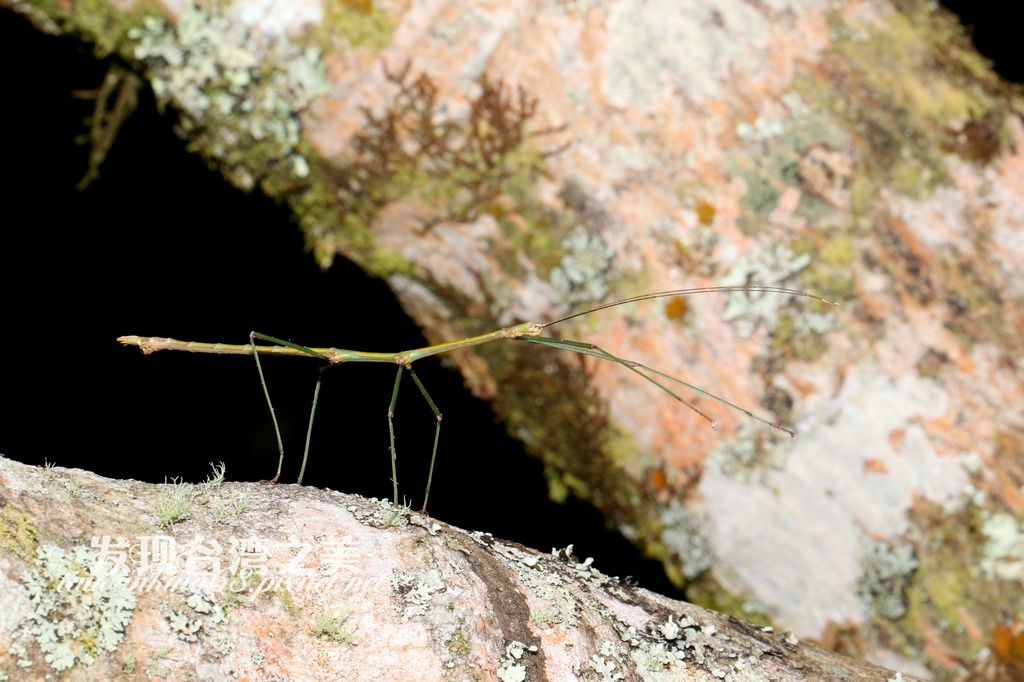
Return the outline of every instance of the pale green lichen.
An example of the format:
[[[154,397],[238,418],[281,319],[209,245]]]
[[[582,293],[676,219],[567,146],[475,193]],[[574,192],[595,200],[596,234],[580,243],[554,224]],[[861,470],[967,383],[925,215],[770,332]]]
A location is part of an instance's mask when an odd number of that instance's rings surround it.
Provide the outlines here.
[[[411,620],[425,616],[430,605],[435,600],[435,594],[446,589],[444,578],[438,569],[427,569],[419,571],[396,571],[391,580],[391,589],[398,595],[400,603],[404,604],[402,611],[403,620]]]
[[[136,670],[137,664],[134,652],[128,652],[119,674],[126,676],[132,676]]]
[[[499,666],[497,673],[497,678],[502,682],[524,682],[527,678],[527,668],[521,661],[526,653],[536,654],[539,648],[535,646],[528,646],[518,641],[513,640],[506,647],[506,654],[503,658]]]
[[[679,668],[695,665],[708,672],[715,679],[747,679],[746,673],[757,668],[757,660],[774,648],[769,644],[750,639],[744,642],[741,638],[722,637],[713,624],[700,624],[689,616],[678,617],[670,614],[664,622],[652,621],[640,632],[634,627],[618,628],[622,641],[630,647],[628,653],[636,664],[636,671],[644,681],[666,681],[679,679]],[[607,666],[609,656],[614,655],[621,661],[618,650],[603,646],[598,652],[605,660]]]
[[[767,483],[770,472],[782,470],[792,449],[789,437],[775,429],[761,423],[745,420],[740,425],[737,437],[720,445],[711,455],[711,459],[725,475],[742,482],[750,484],[762,484]]]
[[[811,259],[809,254],[796,255],[785,245],[775,244],[765,248],[756,249],[740,258],[719,283],[724,286],[739,286],[753,284],[768,286],[781,286],[788,279],[810,265]],[[741,336],[749,337],[762,325],[770,331],[777,325],[783,306],[794,297],[787,294],[756,291],[734,291],[730,295],[724,314],[724,320],[735,322]]]
[[[326,614],[318,616],[310,632],[311,636],[337,643],[354,643],[354,632],[348,624],[349,617],[348,613],[336,613]]]
[[[550,283],[561,301],[571,305],[600,301],[605,298],[608,292],[606,277],[610,269],[614,252],[611,248],[599,235],[578,231],[567,238],[563,243],[565,254],[551,273]]]
[[[516,570],[519,580],[530,589],[543,602],[543,606],[532,610],[530,620],[535,624],[543,627],[558,624],[574,627],[578,621],[577,606],[577,599],[569,588],[567,578],[559,571],[540,571],[536,570],[541,558],[514,547],[493,541],[489,534],[473,533],[474,539],[510,561],[510,565]],[[597,569],[592,569],[589,562],[576,565],[587,574]],[[570,562],[572,547],[571,544],[564,552],[565,561]],[[554,550],[554,557],[558,558],[564,550]]]
[[[668,549],[675,553],[682,566],[683,576],[687,579],[693,579],[711,567],[713,563],[713,557],[706,538],[702,535],[703,521],[699,514],[673,502],[661,512],[660,519],[662,525],[661,540]]]
[[[308,28],[321,25],[324,19],[324,9],[322,0],[295,0],[285,3],[274,0],[217,0],[225,9],[225,13],[249,27],[251,32],[262,35],[280,36],[296,34]]]
[[[562,624],[572,627],[577,623],[577,604],[571,593],[562,580],[554,576],[543,577],[525,573],[520,576],[526,586],[531,588],[544,602],[544,606],[531,611],[530,621],[541,627]]]
[[[82,497],[88,493],[83,482],[77,478],[69,476],[66,473],[55,471],[53,463],[45,462],[44,467],[45,475],[43,480],[48,489],[52,486],[59,488],[58,494],[69,499],[77,499]]]
[[[640,679],[655,681],[679,679],[679,667],[698,666],[718,679],[730,679],[731,674],[742,680],[745,672],[756,668],[758,659],[775,648],[770,644],[750,638],[722,637],[714,624],[700,624],[691,617],[674,613],[663,613],[662,617],[649,619],[640,627],[623,620],[622,614],[608,608],[606,600],[595,596],[598,589],[621,600],[631,601],[631,590],[594,568],[590,559],[581,562],[574,559],[571,545],[565,549],[553,550],[550,556],[536,555],[496,541],[489,534],[473,533],[471,537],[482,546],[507,560],[507,565],[515,571],[517,579],[528,590],[533,623],[544,628],[556,624],[563,628],[575,626],[579,619],[575,612],[578,607],[595,614],[618,634],[617,641],[600,641],[588,659],[589,667],[600,679],[617,680],[629,670],[635,670]],[[503,661],[504,672],[498,678],[522,680],[528,671],[513,650]],[[543,611],[531,605],[538,599],[561,611],[556,619],[536,618]]]
[[[980,567],[985,576],[991,579],[996,578],[1008,581],[1024,581],[1024,530],[1021,523],[1007,513],[997,513],[988,518],[982,526],[982,532],[988,540],[983,549],[983,556]]]
[[[685,658],[685,652],[664,643],[658,642],[645,647],[641,647],[631,651],[631,656],[638,667],[642,678],[649,677],[648,673],[655,673],[670,670],[677,665],[684,664]]]
[[[202,622],[198,619],[192,619],[183,611],[176,610],[171,612],[166,616],[169,627],[173,630],[182,641],[189,642],[194,642],[198,641],[198,633],[202,627]]]
[[[271,169],[284,169],[301,178],[310,168],[298,149],[300,138],[300,113],[329,88],[317,50],[301,48],[284,38],[262,41],[214,10],[194,7],[188,4],[175,25],[156,15],[147,16],[128,36],[135,41],[134,57],[147,66],[154,92],[162,105],[171,105],[180,112],[180,129],[206,155],[216,161],[233,182],[247,189]]]
[[[100,562],[91,550],[79,546],[69,553],[55,545],[47,544],[39,547],[32,568],[23,574],[21,587],[34,610],[16,626],[9,651],[23,668],[30,666],[27,647],[33,641],[40,647],[46,661],[54,671],[62,672],[80,663],[90,666],[101,653],[114,651],[122,640],[136,604],[136,596],[129,587],[129,576],[125,567],[108,562]]]
[[[204,637],[210,650],[218,650],[226,654],[233,650],[234,645],[224,629],[214,627],[228,621],[227,611],[223,604],[217,602],[212,596],[198,591],[177,596],[178,601],[185,595],[184,604],[175,604],[182,608],[177,608],[166,602],[161,605],[161,611],[169,627],[181,641],[192,643],[199,641],[200,637]]]
[[[177,477],[165,482],[157,498],[155,508],[155,524],[164,529],[188,519],[196,502],[206,502],[212,497],[212,493],[223,485],[226,467],[223,462],[217,464],[210,462],[211,472],[204,481],[196,485],[185,482]],[[229,513],[234,516],[248,510],[251,504],[244,493],[237,493],[232,499],[218,504],[213,512],[219,522],[225,522]]]
[[[610,642],[606,641],[600,644],[597,653],[591,655],[588,666],[601,677],[602,682],[614,682],[625,679],[623,672],[622,654],[621,650]]]
[[[236,522],[241,515],[251,510],[253,506],[253,502],[249,493],[241,490],[235,490],[227,497],[216,501],[213,511],[215,520],[219,523],[226,524]]]
[[[695,274],[711,277],[715,274],[720,265],[714,257],[714,252],[718,247],[721,237],[719,233],[713,229],[702,225],[694,229],[688,229],[679,238],[671,240],[671,245],[674,249],[683,267]]]
[[[349,509],[355,518],[362,523],[378,527],[403,527],[412,523],[411,511],[409,505],[394,505],[389,500],[374,498],[370,498],[369,502],[374,503],[373,506],[354,507]]]
[[[192,484],[182,482],[180,478],[173,478],[170,482],[166,481],[157,498],[155,506],[156,525],[165,529],[188,518],[195,498],[197,494]]]
[[[907,590],[919,565],[913,545],[905,544],[894,547],[886,542],[879,542],[872,545],[861,560],[862,572],[857,585],[857,591],[862,600],[878,615],[889,620],[896,620],[903,617],[907,611]]]

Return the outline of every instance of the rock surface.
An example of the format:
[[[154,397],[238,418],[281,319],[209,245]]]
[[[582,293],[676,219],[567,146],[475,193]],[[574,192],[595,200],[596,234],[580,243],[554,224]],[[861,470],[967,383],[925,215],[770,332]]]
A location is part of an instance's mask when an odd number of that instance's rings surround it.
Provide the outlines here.
[[[183,679],[536,680],[603,679],[701,680],[881,680],[894,674],[799,642],[791,633],[783,634],[624,584],[571,555],[571,547],[547,555],[482,534],[463,531],[382,502],[307,487],[225,483],[212,477],[205,484],[153,484],[111,480],[84,471],[30,467],[0,457],[0,678],[40,680],[61,672],[63,679]]]

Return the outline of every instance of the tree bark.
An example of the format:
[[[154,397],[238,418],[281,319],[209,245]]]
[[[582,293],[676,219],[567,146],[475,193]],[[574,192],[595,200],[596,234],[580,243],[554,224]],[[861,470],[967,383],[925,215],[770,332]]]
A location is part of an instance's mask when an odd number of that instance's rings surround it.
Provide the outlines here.
[[[462,679],[883,680],[892,673],[801,643],[794,637],[630,586],[571,555],[571,549],[545,554],[480,533],[461,530],[384,502],[299,486],[246,483],[154,484],[106,479],[84,471],[33,467],[0,458],[0,624],[0,671],[9,679],[44,679],[56,671],[71,679]],[[103,574],[96,565],[117,566]]]
[[[718,430],[621,367],[502,343],[451,355],[464,377],[547,465],[552,495],[585,497],[692,593],[758,608],[782,626],[867,655],[922,662],[941,678],[964,674],[992,648],[1001,608],[1021,587],[1024,426],[1021,377],[1024,145],[1020,95],[996,78],[951,18],[928,2],[869,0],[773,3],[581,2],[502,2],[232,3],[225,16],[187,9],[160,20],[138,5],[4,1],[45,30],[74,32],[143,71],[164,104],[181,112],[181,134],[241,188],[257,187],[289,204],[323,265],[341,254],[386,279],[433,343],[468,336],[526,319],[540,322],[614,298],[684,286],[755,282],[805,288],[841,302],[839,311],[776,296],[676,299],[576,319],[551,330],[684,378],[800,432],[796,441],[698,395],[698,406],[722,423]],[[319,45],[319,57],[297,46]]]

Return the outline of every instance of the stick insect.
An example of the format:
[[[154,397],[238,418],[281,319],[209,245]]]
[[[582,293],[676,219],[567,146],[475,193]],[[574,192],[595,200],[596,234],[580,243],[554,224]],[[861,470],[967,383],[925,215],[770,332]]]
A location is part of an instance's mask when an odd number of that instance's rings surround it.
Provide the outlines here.
[[[722,286],[677,289],[644,294],[607,303],[544,323],[526,322],[464,339],[393,353],[371,352],[332,348],[311,348],[272,336],[253,331],[247,344],[202,343],[155,337],[121,336],[117,340],[124,345],[137,346],[146,354],[164,350],[253,356],[275,431],[279,455],[277,473],[266,483],[276,483],[280,476],[284,457],[284,448],[280,429],[264,376],[260,359],[261,355],[311,357],[325,363],[315,385],[303,456],[297,481],[301,485],[306,466],[323,371],[328,368],[349,362],[382,363],[398,365],[387,414],[394,502],[398,506],[397,462],[393,418],[402,376],[407,371],[434,415],[435,431],[423,507],[427,507],[438,446],[442,414],[411,366],[414,362],[426,357],[503,340],[522,341],[568,351],[621,365],[654,385],[708,422],[713,429],[719,423],[691,401],[684,398],[666,384],[673,382],[791,436],[796,436],[794,431],[700,387],[636,361],[620,357],[594,344],[578,341],[541,336],[542,332],[562,322],[626,304],[662,298],[685,296],[694,294],[743,292],[777,294],[806,297],[832,305],[836,304],[819,296],[791,288],[756,285]],[[257,345],[258,340],[271,345]]]

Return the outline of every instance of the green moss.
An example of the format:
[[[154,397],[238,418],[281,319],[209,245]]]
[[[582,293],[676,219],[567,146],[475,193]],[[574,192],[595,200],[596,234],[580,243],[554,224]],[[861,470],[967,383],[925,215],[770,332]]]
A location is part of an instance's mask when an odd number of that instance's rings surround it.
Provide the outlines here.
[[[321,267],[327,268],[338,253],[360,264],[365,271],[374,276],[384,277],[396,274],[413,275],[413,265],[397,254],[379,247],[366,216],[353,211],[339,196],[332,175],[336,170],[314,150],[303,143],[299,146],[303,157],[308,159],[312,170],[303,187],[297,191],[290,183],[266,183],[269,194],[284,197],[306,237],[307,243]]]
[[[495,372],[495,379],[500,386],[506,377],[518,387],[516,391],[502,391],[498,403],[506,419],[510,432],[540,449],[539,455],[546,466],[549,481],[555,481],[552,492],[563,499],[567,490],[589,499],[589,487],[579,475],[581,462],[592,458],[586,468],[591,472],[600,471],[606,464],[601,435],[607,423],[596,397],[585,388],[586,380],[582,372],[571,370],[563,363],[546,356],[549,350],[538,347],[527,348],[520,344],[492,344],[479,349]],[[562,381],[577,388],[562,393]],[[561,375],[552,380],[550,371]]]
[[[549,499],[559,504],[563,503],[572,495],[584,501],[590,497],[587,483],[567,470],[556,469],[550,466],[545,466],[544,473],[548,488]],[[554,451],[548,451],[548,455],[554,455]]]
[[[644,551],[645,555],[662,562],[670,579],[681,587],[685,581],[678,552],[663,541],[663,525],[658,504],[645,493],[642,475],[630,473],[642,471],[645,456],[633,439],[609,423],[600,400],[589,385],[587,373],[580,369],[575,359],[563,352],[521,343],[485,345],[478,350],[492,370],[494,381],[500,385],[515,385],[515,390],[501,391],[494,405],[511,433],[525,443],[528,449],[542,460],[551,498],[560,502],[572,495],[588,501]]]
[[[310,632],[311,636],[331,641],[337,643],[354,643],[354,638],[353,633],[350,627],[346,625],[349,617],[348,614],[323,614],[318,616]]]
[[[758,625],[767,626],[772,624],[770,615],[750,602],[742,596],[731,592],[715,578],[712,572],[706,572],[699,577],[687,584],[686,595],[687,601],[726,615],[742,618]]]
[[[982,527],[992,513],[972,505],[949,513],[936,504],[922,504],[915,508],[910,518],[913,528],[918,529],[917,550],[917,571],[906,592],[907,612],[890,633],[905,653],[912,655],[925,644],[936,646],[963,661],[976,661],[985,643],[977,640],[972,631],[991,632],[1004,614],[1021,613],[1024,608],[1024,598],[1019,581],[1005,581],[984,572],[986,536]],[[948,670],[934,665],[933,670],[937,679],[948,678]],[[920,630],[920,624],[928,624],[927,631]]]
[[[61,0],[14,0],[10,5],[15,9],[23,12],[44,29],[52,33],[75,36],[93,45],[96,56],[102,58],[115,54],[130,59],[128,34],[130,30],[141,25],[143,19],[146,15],[161,14],[166,16],[166,10],[155,0],[140,0],[126,9],[105,0],[78,0],[74,2],[65,2]]]
[[[132,4],[126,11],[106,0],[78,0],[70,4],[72,15],[71,21],[96,45],[97,56],[104,57],[115,53],[124,55],[128,40],[129,31],[133,28],[139,26],[144,16],[151,15],[155,13],[165,15],[166,11],[159,3],[148,0]],[[68,2],[62,5],[69,6]]]
[[[850,228],[825,228],[802,234],[789,245],[794,254],[810,254],[812,258],[811,263],[799,275],[800,288],[836,302],[848,301],[855,296],[855,281],[852,274],[858,251],[856,241]],[[821,313],[826,309],[821,303],[808,303],[809,308]]]
[[[771,348],[783,356],[795,358],[805,362],[813,362],[822,356],[828,349],[827,339],[823,332],[800,327],[800,318],[796,315],[787,313],[780,316],[771,336]]]
[[[918,584],[914,596],[915,601],[926,597],[928,604],[928,609],[941,614],[939,622],[946,628],[955,628],[958,623],[959,610],[964,606],[967,594],[963,580],[969,576],[958,575],[956,571],[951,571],[944,567],[933,564],[926,569],[922,569],[921,573],[917,579]],[[919,610],[925,605],[918,601],[914,606]]]
[[[287,588],[282,586],[275,593],[284,606],[286,611],[291,618],[298,619],[301,615],[301,611]]]
[[[38,532],[29,515],[25,512],[16,509],[9,504],[0,508],[0,548],[5,553],[10,553],[25,560],[34,554],[38,541]]]
[[[857,213],[869,212],[880,188],[888,188],[916,198],[949,180],[943,156],[952,148],[973,159],[992,159],[999,147],[999,123],[1011,110],[1009,93],[974,50],[954,17],[922,1],[910,0],[875,24],[847,24],[837,13],[831,17],[834,41],[821,61],[823,72],[799,77],[795,89],[816,108],[830,112],[865,145],[852,177],[851,208]],[[989,123],[967,130],[963,146],[950,145],[953,123],[970,119]]]
[[[688,586],[691,582],[685,575],[677,554],[661,541],[649,541],[643,545],[644,555],[661,563],[667,577],[672,584],[680,588]]]
[[[789,247],[796,256],[806,255],[811,258],[807,267],[798,273],[799,288],[836,302],[843,302],[856,296],[856,285],[852,274],[857,252],[856,242],[848,229],[842,228],[826,228],[805,233],[793,241]],[[828,332],[834,328],[833,308],[819,301],[805,301],[797,308],[786,309],[779,316],[771,335],[771,348],[782,356],[813,363],[828,350]]]
[[[866,172],[869,168],[865,166],[857,169],[850,180],[850,213],[854,216],[867,216],[878,207],[878,196],[879,188],[876,179]]]
[[[838,234],[829,238],[823,247],[820,252],[820,259],[831,267],[842,268],[849,267],[854,263],[856,251],[852,238],[847,234]]]
[[[344,41],[355,47],[363,46],[376,50],[382,49],[388,45],[394,30],[394,22],[388,14],[376,8],[371,0],[329,0],[323,4],[324,15],[321,24],[314,30],[313,37],[326,49],[336,48],[339,40]]]
[[[448,649],[454,654],[460,657],[464,656],[469,653],[470,649],[469,644],[464,634],[461,630],[456,630],[446,643]]]

